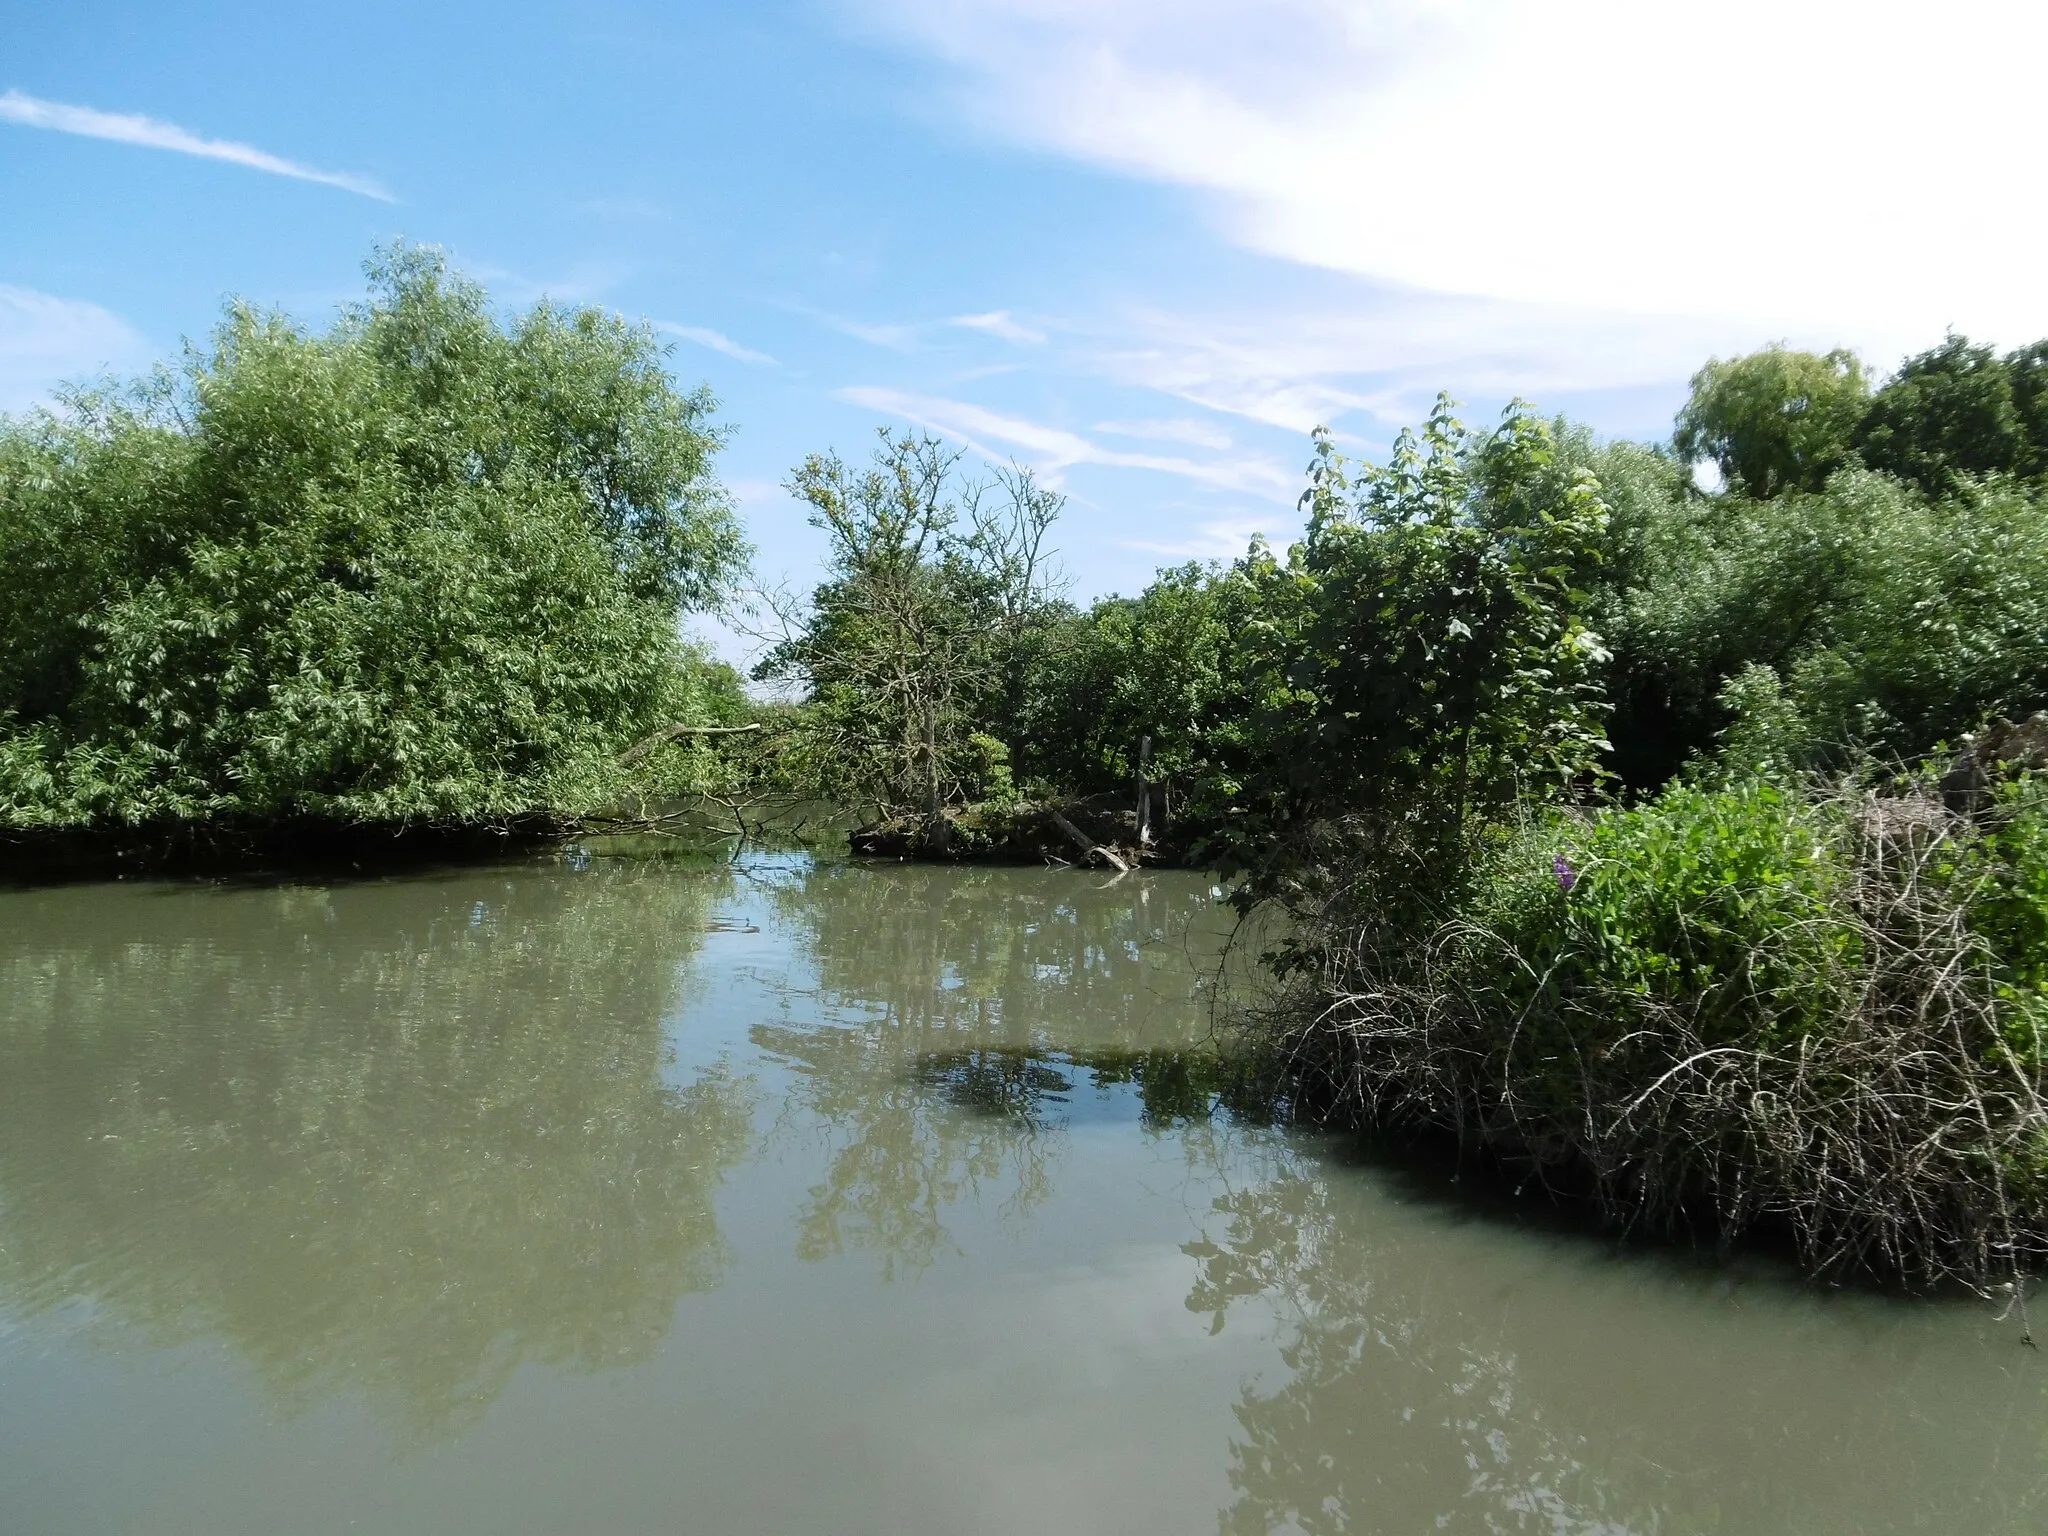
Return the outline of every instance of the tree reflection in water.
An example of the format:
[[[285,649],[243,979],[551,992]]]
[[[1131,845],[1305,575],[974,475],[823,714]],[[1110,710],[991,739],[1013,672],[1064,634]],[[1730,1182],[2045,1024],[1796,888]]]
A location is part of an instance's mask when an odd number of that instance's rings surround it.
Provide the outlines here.
[[[816,1019],[757,1026],[754,1043],[797,1069],[797,1119],[831,1139],[824,1172],[799,1221],[798,1252],[814,1260],[852,1247],[879,1251],[885,1275],[924,1269],[951,1246],[944,1214],[956,1201],[995,1190],[1006,1214],[1026,1214],[1046,1198],[1073,1117],[1121,1089],[1136,1094],[1145,1123],[1157,1131],[1207,1117],[1229,1079],[1201,1034],[1231,929],[1204,882],[1185,876],[1103,883],[1069,872],[824,866],[787,885],[782,899],[816,970]]]
[[[417,1436],[444,1434],[473,1419],[524,1362],[598,1368],[648,1357],[665,1334],[678,1298],[717,1284],[724,1255],[711,1197],[750,1141],[752,1088],[720,1066],[679,1087],[664,1083],[664,1022],[721,880],[600,865],[590,870],[258,890],[61,889],[13,899],[0,951],[0,1129],[0,1297],[33,1312],[72,1297],[161,1343],[220,1334],[293,1403],[346,1383],[393,1403]]]
[[[1393,1195],[1403,1178],[1343,1164],[1321,1142],[1277,1149],[1273,1171],[1214,1199],[1207,1235],[1185,1248],[1199,1270],[1186,1304],[1220,1331],[1235,1308],[1278,1320],[1285,1377],[1241,1390],[1229,1477],[1237,1498],[1218,1515],[1224,1536],[1297,1530],[1316,1536],[1441,1529],[1516,1532],[2035,1530],[2048,1499],[2048,1389],[2013,1330],[1973,1339],[1940,1304],[1802,1290],[1790,1274],[1610,1250],[1581,1230],[1545,1231],[1444,1196]],[[1990,1370],[1957,1360],[1980,1346]]]
[[[1218,1520],[1227,1536],[1295,1528],[1312,1536],[1450,1528],[1510,1531],[1620,1532],[1658,1529],[1655,1510],[1632,1506],[1585,1468],[1572,1437],[1555,1433],[1537,1408],[1519,1397],[1515,1358],[1480,1337],[1442,1337],[1427,1294],[1402,1292],[1395,1280],[1402,1256],[1384,1251],[1385,1234],[1338,1219],[1325,1180],[1291,1173],[1217,1199],[1222,1235],[1187,1245],[1201,1272],[1186,1305],[1211,1315],[1219,1332],[1231,1303],[1257,1298],[1278,1306],[1291,1323],[1280,1357],[1291,1376],[1275,1392],[1246,1387],[1235,1410],[1242,1434],[1233,1440],[1230,1480],[1239,1497]]]

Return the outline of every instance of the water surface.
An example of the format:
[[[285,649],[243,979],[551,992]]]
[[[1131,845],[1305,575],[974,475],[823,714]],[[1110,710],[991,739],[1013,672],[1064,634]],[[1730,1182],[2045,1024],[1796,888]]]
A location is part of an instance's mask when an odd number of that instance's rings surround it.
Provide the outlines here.
[[[739,865],[599,858],[336,884],[99,884],[0,893],[0,1530],[11,1532],[1613,1532],[2036,1532],[2048,1528],[2048,1375],[1990,1308],[1805,1290],[1774,1269],[1627,1250],[1264,1123],[1257,1088],[1218,1069],[1210,997],[1230,925],[1195,876],[873,867],[768,857]]]

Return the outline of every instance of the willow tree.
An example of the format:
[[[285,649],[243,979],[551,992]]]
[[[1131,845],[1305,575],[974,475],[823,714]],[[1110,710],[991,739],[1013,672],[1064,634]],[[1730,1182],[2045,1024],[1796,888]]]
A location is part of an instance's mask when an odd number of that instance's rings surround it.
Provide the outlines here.
[[[400,245],[372,258],[369,296],[323,334],[244,304],[231,305],[211,344],[144,382],[69,394],[55,407],[0,426],[0,830],[281,822],[475,824],[591,808],[618,791],[622,749],[690,707],[698,673],[677,632],[680,613],[712,602],[740,571],[745,546],[710,463],[722,440],[708,392],[677,389],[651,331],[600,311],[542,304],[507,320],[432,250]]]
[[[1845,460],[1870,401],[1870,390],[1859,359],[1841,348],[1822,355],[1775,345],[1732,360],[1712,359],[1692,377],[1690,398],[1677,416],[1674,445],[1683,460],[1713,459],[1729,486],[1760,500],[1794,489],[1817,490]]]

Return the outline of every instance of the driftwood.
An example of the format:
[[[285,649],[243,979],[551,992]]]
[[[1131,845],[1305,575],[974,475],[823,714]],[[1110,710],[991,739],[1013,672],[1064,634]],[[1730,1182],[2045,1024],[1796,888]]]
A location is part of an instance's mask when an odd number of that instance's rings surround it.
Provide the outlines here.
[[[1130,867],[1129,863],[1111,848],[1093,841],[1056,808],[1049,808],[1048,815],[1064,836],[1090,857],[1100,857],[1120,873],[1127,873]]]
[[[750,733],[762,729],[759,721],[739,726],[703,726],[676,724],[664,727],[630,747],[618,760],[622,766],[637,761],[668,742],[684,736],[706,736]]]

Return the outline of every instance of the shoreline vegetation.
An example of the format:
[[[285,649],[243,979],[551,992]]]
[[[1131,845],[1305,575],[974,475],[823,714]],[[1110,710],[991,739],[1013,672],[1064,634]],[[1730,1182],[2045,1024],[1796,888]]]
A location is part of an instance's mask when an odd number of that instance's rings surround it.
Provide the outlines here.
[[[865,463],[814,454],[789,480],[829,544],[826,577],[810,594],[744,594],[748,550],[712,466],[723,437],[709,393],[676,388],[653,333],[598,311],[542,306],[507,317],[431,251],[401,246],[372,258],[370,295],[323,334],[239,305],[174,372],[78,391],[0,433],[0,859],[181,860],[484,847],[608,832],[748,836],[795,805],[838,806],[858,855],[1210,869],[1241,911],[1281,916],[1246,1049],[1286,1064],[1288,1097],[1312,1118],[1443,1142],[1458,1158],[1645,1232],[1786,1232],[1812,1275],[2023,1290],[2048,1240],[2048,341],[2000,355],[1954,335],[1875,382],[1853,355],[1772,348],[1703,366],[1666,444],[1610,441],[1516,401],[1491,430],[1466,427],[1446,398],[1378,464],[1353,463],[1317,432],[1294,545],[1165,570],[1140,593],[1074,604],[1054,550],[1062,497],[1020,466],[980,472],[928,434],[880,432]],[[684,615],[715,609],[765,642],[752,682],[680,640]]]

